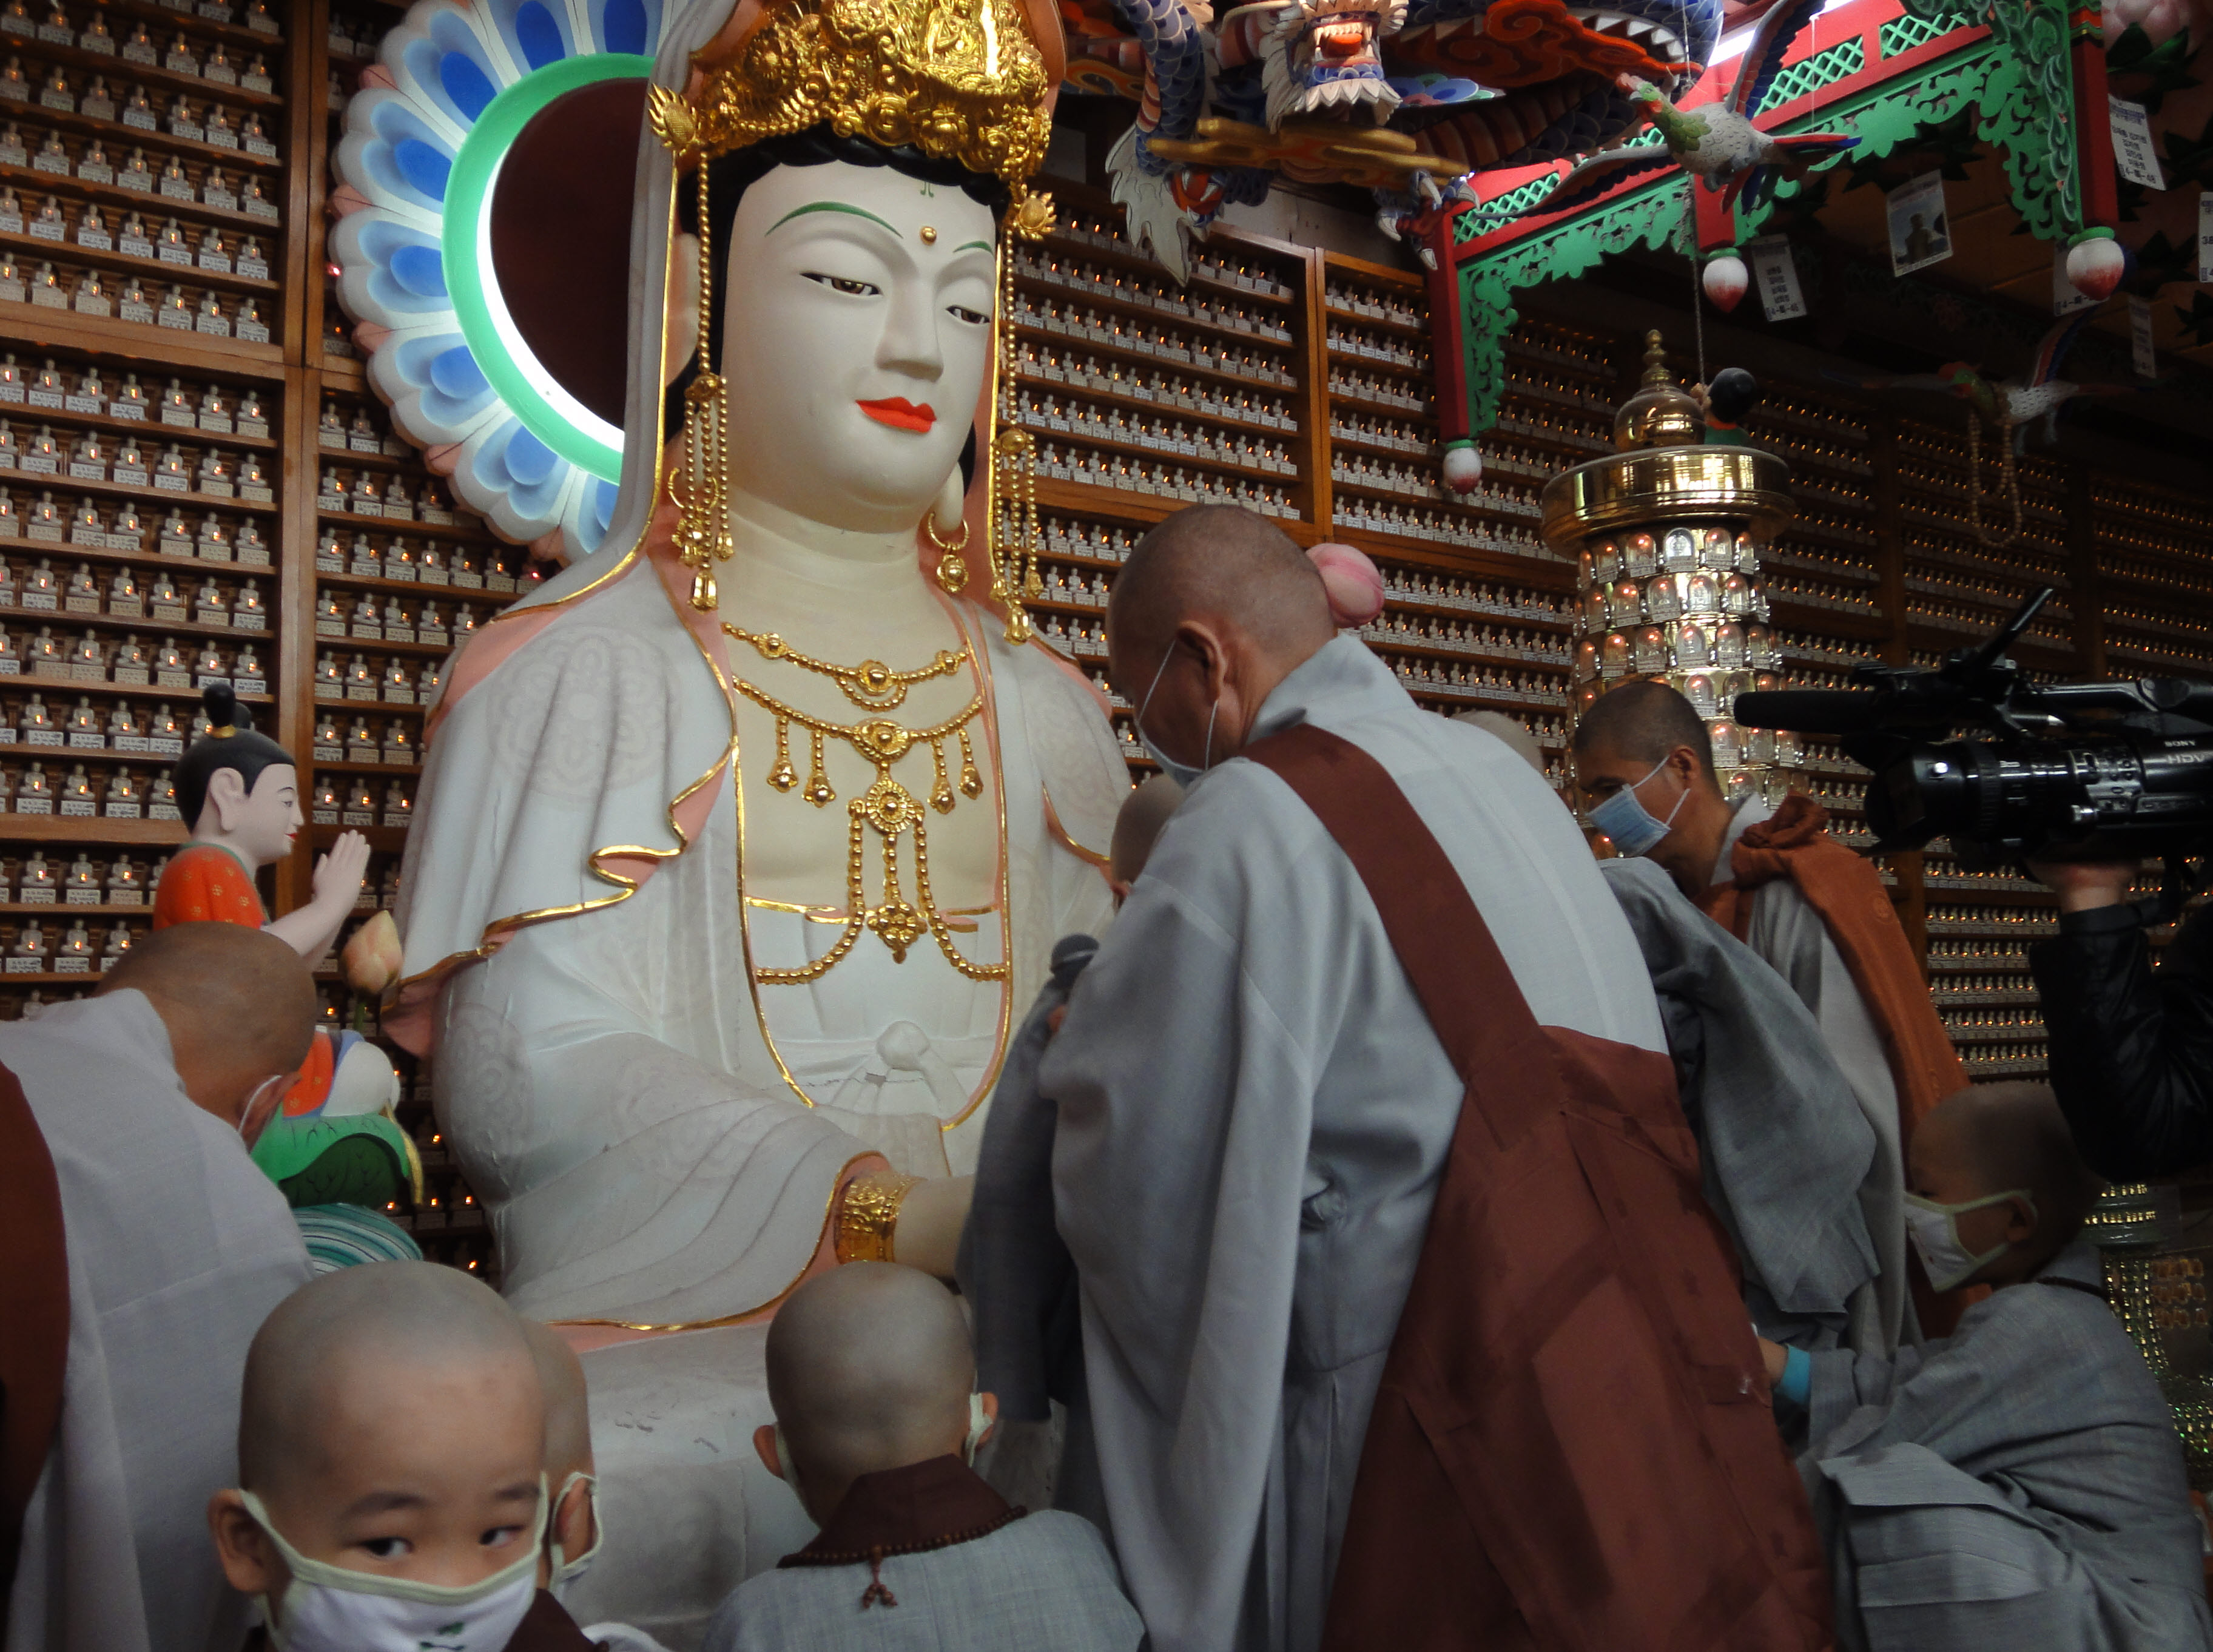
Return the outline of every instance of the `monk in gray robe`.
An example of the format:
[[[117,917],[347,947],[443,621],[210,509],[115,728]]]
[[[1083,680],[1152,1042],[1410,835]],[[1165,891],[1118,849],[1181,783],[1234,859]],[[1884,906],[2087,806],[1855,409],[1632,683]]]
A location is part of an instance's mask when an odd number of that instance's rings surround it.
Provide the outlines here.
[[[1914,1241],[1936,1288],[1986,1283],[1995,1294],[1967,1308],[1954,1334],[1893,1355],[1766,1350],[1786,1428],[1794,1429],[1836,1582],[1839,1643],[1866,1652],[2182,1652],[2213,1644],[2202,1566],[2203,1530],[2191,1509],[2180,1448],[2157,1383],[2103,1296],[2101,1263],[2078,1231],[2098,1184],[2076,1156],[2064,1120],[2047,1086],[2018,1082],[1971,1088],[1946,1100],[1923,1119],[1910,1149],[1908,1210]]]
[[[6,1652],[235,1652],[246,1631],[248,1602],[227,1588],[208,1540],[204,1509],[216,1490],[235,1482],[237,1405],[248,1344],[268,1312],[314,1275],[286,1200],[247,1155],[308,1051],[317,1009],[308,967],[285,942],[259,930],[210,922],[171,926],[138,942],[90,999],[52,1007],[34,1020],[0,1025],[0,1063],[19,1080],[53,1164],[67,1240],[69,1328],[60,1422],[27,1512],[7,1618]]]
[[[1314,568],[1272,523],[1235,508],[1189,508],[1150,532],[1118,579],[1107,618],[1113,680],[1139,706],[1139,735],[1186,792],[1073,997],[1040,1067],[1039,1090],[1058,1106],[1053,1173],[1058,1222],[1079,1275],[1086,1376],[1111,1537],[1156,1652],[1316,1646],[1369,1412],[1423,1241],[1465,1089],[1416,998],[1354,867],[1282,779],[1235,756],[1249,741],[1306,720],[1356,744],[1383,765],[1452,859],[1539,1023],[1661,1052],[1662,1030],[1637,946],[1569,814],[1518,756],[1485,733],[1423,712],[1356,636],[1337,636]]]

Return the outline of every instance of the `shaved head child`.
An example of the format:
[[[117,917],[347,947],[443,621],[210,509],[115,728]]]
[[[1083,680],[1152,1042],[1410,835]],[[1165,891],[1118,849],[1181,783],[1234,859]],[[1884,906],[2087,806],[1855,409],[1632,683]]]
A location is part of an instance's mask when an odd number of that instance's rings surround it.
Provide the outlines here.
[[[733,1591],[710,1622],[704,1652],[786,1652],[786,1649],[968,1647],[978,1652],[1129,1652],[1141,1643],[1143,1625],[1119,1589],[1103,1540],[1080,1516],[1010,1506],[967,1465],[997,1415],[992,1396],[973,1393],[975,1368],[958,1301],[933,1277],[893,1263],[851,1263],[809,1280],[793,1295],[771,1326],[766,1351],[769,1391],[777,1422],[759,1430],[754,1441],[764,1464],[789,1484],[822,1530],[811,1544]]]
[[[1913,1241],[1936,1289],[1981,1283],[1998,1289],[1966,1311],[1953,1335],[1884,1355],[1785,1350],[1765,1344],[1784,1429],[1791,1434],[1837,1582],[1840,1643],[1878,1652],[2139,1652],[2207,1645],[2212,1632],[2201,1566],[2201,1541],[2170,1411],[2153,1376],[2106,1299],[2099,1256],[2078,1234],[2099,1184],[2076,1155],[2064,1119],[2047,1086],[2024,1082],[1972,1087],[1942,1101],[1918,1126],[1909,1151],[1907,1214]]]
[[[239,1428],[240,1487],[216,1493],[207,1511],[221,1563],[234,1588],[261,1599],[271,1643],[281,1652],[530,1652],[590,1646],[558,1605],[538,1589],[546,1520],[547,1405],[533,1345],[520,1319],[484,1283],[454,1269],[413,1261],[364,1265],[326,1275],[287,1299],[265,1321],[248,1353]]]

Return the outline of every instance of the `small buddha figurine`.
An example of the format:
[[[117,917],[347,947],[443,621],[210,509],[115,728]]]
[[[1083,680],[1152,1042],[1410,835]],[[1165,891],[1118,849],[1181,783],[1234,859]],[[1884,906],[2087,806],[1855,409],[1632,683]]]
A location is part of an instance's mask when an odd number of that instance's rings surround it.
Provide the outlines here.
[[[384,606],[381,617],[386,637],[389,640],[412,640],[412,631],[396,594],[388,597]],[[395,632],[408,631],[409,637],[395,638]]]
[[[379,680],[378,674],[369,663],[365,655],[356,654],[347,671],[346,680],[349,690],[363,689],[373,691],[376,688]]]
[[[77,744],[74,737],[79,735],[91,735],[103,738],[101,719],[88,696],[81,695],[76,707],[68,713],[64,725],[64,733],[72,737],[71,744]]]
[[[99,612],[100,590],[88,563],[81,563],[70,579],[66,596],[73,612]],[[84,501],[83,510],[91,513],[91,523],[97,527],[99,521],[97,509],[88,497]],[[78,607],[77,603],[90,603],[89,608]]]
[[[186,669],[187,662],[182,648],[174,637],[164,637],[158,648],[156,655],[156,670],[163,672],[181,672]],[[167,706],[161,708],[166,712]]]
[[[119,855],[109,869],[106,883],[106,901],[108,905],[136,905],[143,903],[144,890],[148,887],[143,867],[134,864],[125,855]]]
[[[164,569],[157,571],[154,583],[149,594],[150,602],[157,610],[165,607],[174,608],[181,607],[181,599],[168,570]]]
[[[235,411],[235,420],[243,433],[254,434],[246,427],[257,426],[265,427],[261,433],[265,434],[266,418],[265,410],[257,392],[250,387],[241,395]],[[258,245],[249,238],[248,246],[255,248],[258,257]]]
[[[194,607],[196,623],[210,625],[229,625],[231,618],[229,601],[216,581],[211,576],[204,581],[197,596]]]
[[[402,825],[410,817],[412,811],[412,796],[404,782],[394,778],[387,784],[382,804],[383,823],[387,826]]]
[[[267,695],[267,684],[265,671],[253,643],[247,643],[242,646],[232,669],[233,679],[237,692],[242,696]]]
[[[112,969],[125,954],[132,943],[133,933],[128,924],[119,918],[112,925],[107,932],[101,955],[101,968],[103,972]]]
[[[15,972],[38,972],[43,969],[48,949],[48,941],[37,916],[26,918],[10,950],[12,958],[36,961],[31,969]]]
[[[84,765],[79,762],[72,765],[71,773],[64,783],[61,791],[64,814],[89,814],[94,812],[95,802],[91,783]]]
[[[418,703],[427,703],[441,686],[442,680],[442,662],[436,660],[425,661],[418,674],[416,682],[416,692]]]
[[[50,902],[55,899],[60,880],[54,864],[46,860],[42,851],[34,850],[24,864],[18,882],[19,899],[27,902]],[[18,796],[23,789],[19,786]]]
[[[381,628],[374,599],[370,594],[364,592],[358,595],[351,613],[350,623],[352,635],[375,637],[381,637]]]
[[[374,753],[379,747],[379,743],[366,717],[357,716],[345,737],[350,759],[362,753]],[[358,760],[375,760],[373,755]]]
[[[120,747],[124,741],[138,739],[143,733],[143,725],[135,709],[128,700],[117,700],[110,709],[107,718],[107,735],[110,746]]]
[[[118,508],[109,528],[110,545],[135,552],[140,548],[145,527],[133,503],[126,499]]]
[[[346,444],[346,428],[334,400],[326,400],[318,425],[318,445],[326,448],[343,448]]]
[[[128,819],[141,818],[143,798],[141,791],[131,772],[127,768],[119,769],[110,777],[104,811],[110,818]]]
[[[212,640],[204,643],[196,658],[194,668],[196,676],[204,679],[223,679],[227,675],[220,652]]]
[[[168,702],[158,703],[155,713],[147,720],[147,733],[149,739],[168,741],[180,741],[185,732],[181,721]]]
[[[416,578],[418,570],[415,553],[403,536],[396,536],[385,546],[382,560],[384,578],[412,582]]]
[[[93,466],[101,474],[84,479],[104,479],[109,455],[98,430],[89,429],[82,433],[71,452],[72,463]]]
[[[341,745],[341,738],[335,714],[326,710],[320,714],[314,727],[313,743],[318,748],[336,748]]]
[[[363,470],[357,474],[351,491],[354,510],[363,514],[381,514],[382,500],[372,473]]]
[[[315,670],[315,680],[318,689],[336,692],[342,690],[347,680],[345,672],[335,655],[326,653],[319,656]]]
[[[203,292],[196,311],[199,321],[198,331],[228,335],[229,324],[220,296],[210,288]]]
[[[387,763],[412,763],[416,760],[417,752],[409,726],[404,721],[395,720],[386,728],[383,742],[383,759]]]
[[[233,623],[249,629],[259,629],[265,625],[266,611],[257,581],[247,579],[239,592],[233,611]]]
[[[388,701],[401,703],[412,703],[414,696],[405,663],[399,659],[395,658],[388,661],[383,675],[383,698]]]
[[[234,553],[237,561],[243,565],[266,566],[269,561],[268,551],[257,521],[249,515],[241,521],[234,539]]]
[[[319,493],[322,497],[343,500],[348,491],[339,479],[335,466],[326,466],[321,477],[319,486]]]
[[[390,478],[384,492],[384,515],[403,520],[412,519],[414,509],[404,478],[396,472]]]
[[[102,884],[99,869],[81,850],[79,855],[71,863],[64,881],[64,899],[72,904],[97,904]]]
[[[63,659],[63,645],[52,636],[51,626],[40,626],[38,636],[28,644],[27,657],[35,668],[42,664],[58,664]],[[19,720],[19,728],[50,728],[43,705],[34,695]]]
[[[179,444],[172,442],[156,462],[155,473],[160,477],[172,479],[180,484],[190,484],[192,472]]]
[[[111,411],[119,418],[143,417],[149,399],[135,373],[128,373],[122,387],[116,392],[111,400]]]
[[[16,794],[16,813],[52,814],[54,786],[39,761],[29,765],[18,785]],[[51,876],[45,887],[50,889],[54,886]]]

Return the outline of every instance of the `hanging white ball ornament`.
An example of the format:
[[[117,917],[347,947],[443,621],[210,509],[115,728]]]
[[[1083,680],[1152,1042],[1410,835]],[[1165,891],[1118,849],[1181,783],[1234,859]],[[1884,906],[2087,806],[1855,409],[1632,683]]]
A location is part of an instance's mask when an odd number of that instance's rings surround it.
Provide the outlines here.
[[[1483,467],[1478,449],[1472,444],[1449,448],[1443,455],[1442,465],[1442,476],[1447,486],[1456,493],[1466,494],[1472,491],[1481,484]]]
[[[1704,291],[1710,301],[1723,312],[1732,311],[1745,296],[1749,285],[1749,272],[1743,260],[1734,253],[1723,253],[1708,261],[1704,266],[1701,277]]]
[[[2112,237],[2101,236],[2088,239],[2073,247],[2068,253],[2065,266],[2067,278],[2078,292],[2100,302],[2112,296],[2125,274],[2126,256],[2119,241]]]

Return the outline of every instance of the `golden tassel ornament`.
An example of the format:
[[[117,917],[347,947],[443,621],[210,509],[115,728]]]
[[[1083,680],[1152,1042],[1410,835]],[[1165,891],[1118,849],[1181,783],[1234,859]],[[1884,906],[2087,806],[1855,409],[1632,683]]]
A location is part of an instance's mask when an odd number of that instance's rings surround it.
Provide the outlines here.
[[[680,510],[676,540],[683,563],[694,571],[690,601],[696,610],[712,613],[719,604],[714,566],[735,554],[729,503],[729,430],[726,382],[711,364],[711,289],[708,166],[703,157],[696,166],[698,240],[698,372],[685,397],[684,452],[678,474],[671,479],[671,492]]]
[[[1007,213],[997,247],[998,312],[994,331],[994,389],[986,461],[991,466],[987,491],[990,541],[985,552],[991,569],[991,597],[1006,604],[1005,640],[1019,646],[1034,633],[1024,601],[1043,595],[1038,563],[1039,543],[1036,497],[1036,451],[1034,437],[1018,423],[1015,378],[1015,300],[1011,244],[1015,238],[1035,241],[1052,231],[1055,214],[1050,194],[1019,192]]]

